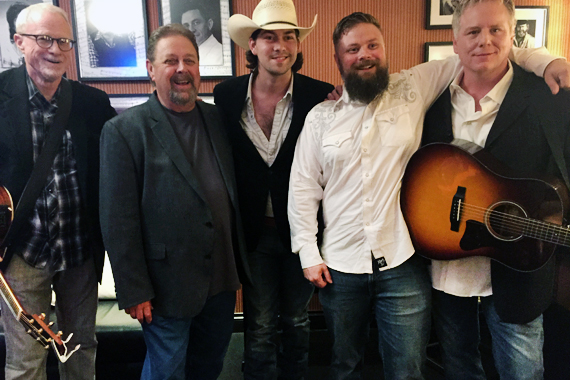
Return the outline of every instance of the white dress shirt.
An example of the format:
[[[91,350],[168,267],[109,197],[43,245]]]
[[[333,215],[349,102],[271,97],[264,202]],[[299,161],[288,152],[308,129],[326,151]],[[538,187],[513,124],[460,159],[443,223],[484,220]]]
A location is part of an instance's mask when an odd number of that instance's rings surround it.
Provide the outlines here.
[[[199,50],[199,61],[200,65],[222,65],[224,62],[223,50],[222,45],[212,34],[209,38],[202,43],[198,48]]]
[[[351,101],[346,90],[338,101],[326,101],[316,106],[306,117],[304,128],[298,140],[291,172],[288,211],[292,237],[292,250],[299,253],[302,267],[306,268],[324,263],[332,269],[347,273],[372,273],[372,256],[382,262],[381,270],[397,267],[411,257],[414,251],[400,207],[400,182],[409,159],[419,146],[425,112],[461,70],[459,60],[455,56],[442,61],[432,61],[391,75],[389,87],[382,97],[368,105]],[[541,75],[547,65],[545,56],[536,50],[512,49],[516,60],[524,66],[536,68]],[[322,199],[325,227],[321,248],[317,247],[317,210]],[[548,63],[553,59],[548,55]]]
[[[501,105],[512,82],[513,74],[512,66],[509,61],[509,69],[500,81],[480,101],[481,111],[475,111],[475,99],[460,87],[460,83],[463,76],[462,72],[455,78],[450,87],[452,110],[452,121],[454,138],[472,142],[482,147],[485,147],[486,140]],[[445,261],[432,260],[431,272],[432,278],[432,284],[435,289],[457,296],[487,296],[492,294],[490,266],[490,258],[477,256],[462,259]]]
[[[285,140],[291,124],[293,109],[292,95],[294,76],[292,76],[288,90],[281,100],[276,104],[270,138],[268,139],[256,120],[252,97],[253,75],[250,75],[246,99],[241,115],[240,124],[245,132],[256,148],[258,152],[267,165],[271,166],[275,160],[279,152],[280,148]],[[271,200],[271,195],[269,193],[266,210],[266,216],[273,217],[273,212]]]

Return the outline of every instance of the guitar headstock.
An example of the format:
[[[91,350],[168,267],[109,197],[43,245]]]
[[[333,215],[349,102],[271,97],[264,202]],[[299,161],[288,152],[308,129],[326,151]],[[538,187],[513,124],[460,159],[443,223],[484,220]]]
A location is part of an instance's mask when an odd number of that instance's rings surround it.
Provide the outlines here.
[[[20,321],[25,327],[27,333],[30,335],[47,350],[51,346],[62,363],[66,362],[72,354],[80,348],[80,345],[75,346],[73,350],[69,352],[66,345],[74,334],[70,334],[65,341],[61,339],[62,333],[61,331],[56,334],[50,328],[53,324],[53,322],[45,323],[46,316],[42,313],[41,315],[32,314],[34,315],[21,314]]]

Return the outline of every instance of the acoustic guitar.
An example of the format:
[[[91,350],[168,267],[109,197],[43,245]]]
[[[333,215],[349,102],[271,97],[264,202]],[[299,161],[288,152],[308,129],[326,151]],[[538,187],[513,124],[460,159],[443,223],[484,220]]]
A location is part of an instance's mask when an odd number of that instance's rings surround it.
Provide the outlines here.
[[[416,251],[426,257],[438,260],[448,260],[474,256],[487,256],[519,271],[532,271],[540,268],[551,258],[557,245],[570,246],[570,228],[561,225],[568,206],[568,191],[561,181],[530,178],[514,178],[503,165],[482,149],[472,155],[474,144],[464,147],[441,143],[434,143],[421,148],[413,155],[408,164],[402,181],[401,196],[401,207]]]
[[[59,360],[63,363],[67,361],[72,354],[80,348],[78,344],[73,350],[69,351],[66,345],[74,334],[70,334],[64,342],[61,337],[63,332],[54,333],[50,328],[53,324],[53,322],[46,324],[45,320],[46,316],[43,313],[39,315],[35,314],[31,315],[24,310],[2,273],[0,271],[0,293],[4,299],[8,307],[17,320],[22,324],[30,336],[47,349],[51,346],[54,350]],[[2,244],[9,230],[14,216],[14,209],[11,196],[6,187],[0,186],[0,242]],[[2,257],[3,259],[6,248],[2,249]],[[7,316],[7,312],[2,315]]]

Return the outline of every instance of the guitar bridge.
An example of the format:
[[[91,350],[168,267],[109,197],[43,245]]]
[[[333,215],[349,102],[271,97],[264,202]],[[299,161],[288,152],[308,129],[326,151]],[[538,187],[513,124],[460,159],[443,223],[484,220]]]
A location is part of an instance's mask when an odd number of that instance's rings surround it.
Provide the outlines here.
[[[451,224],[450,228],[452,231],[459,232],[459,227],[461,215],[461,206],[465,199],[466,187],[457,186],[457,191],[452,200],[450,215],[450,220]]]

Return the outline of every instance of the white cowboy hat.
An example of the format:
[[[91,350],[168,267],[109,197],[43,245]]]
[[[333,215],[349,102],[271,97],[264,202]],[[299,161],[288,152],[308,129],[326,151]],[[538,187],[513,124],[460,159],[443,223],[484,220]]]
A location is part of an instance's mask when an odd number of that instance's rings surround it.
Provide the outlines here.
[[[295,29],[299,31],[299,41],[301,41],[311,33],[316,25],[317,15],[315,15],[313,23],[309,28],[298,27],[297,18],[294,3],[290,0],[261,0],[254,10],[251,19],[241,14],[236,14],[230,17],[227,24],[227,29],[232,40],[238,45],[249,51],[249,39],[253,32],[259,29],[272,30]]]

